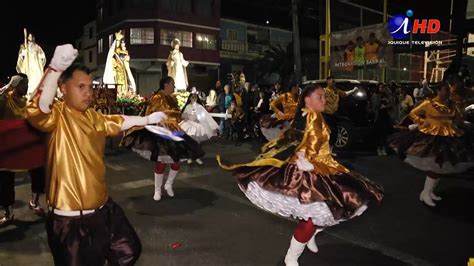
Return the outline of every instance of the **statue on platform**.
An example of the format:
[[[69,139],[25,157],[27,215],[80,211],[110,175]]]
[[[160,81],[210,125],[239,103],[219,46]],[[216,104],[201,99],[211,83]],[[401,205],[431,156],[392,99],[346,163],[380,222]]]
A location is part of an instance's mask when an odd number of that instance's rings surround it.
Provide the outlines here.
[[[30,96],[38,85],[43,75],[46,59],[45,54],[41,47],[37,44],[36,44],[34,36],[31,33],[27,34],[27,30],[24,28],[24,43],[20,47],[16,68],[17,73],[25,73],[28,77],[28,90],[27,95]]]
[[[172,48],[168,57],[166,64],[168,71],[168,76],[172,77],[175,82],[175,86],[176,90],[186,90],[188,86],[188,80],[187,76],[186,67],[188,66],[189,62],[184,59],[183,54],[179,51],[180,43],[179,39],[174,39],[171,44]]]
[[[131,72],[129,63],[130,57],[128,51],[126,47],[124,36],[122,31],[118,31],[120,32],[115,33],[115,39],[110,47],[107,58],[103,79],[104,84],[117,84],[117,93],[119,96],[123,96],[136,93],[136,86],[134,78]]]

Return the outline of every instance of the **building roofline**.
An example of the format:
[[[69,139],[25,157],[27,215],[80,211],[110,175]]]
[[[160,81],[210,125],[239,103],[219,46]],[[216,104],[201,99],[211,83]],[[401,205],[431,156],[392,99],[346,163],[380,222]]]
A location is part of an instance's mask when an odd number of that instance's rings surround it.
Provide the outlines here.
[[[121,21],[98,32],[98,34],[109,31],[111,29],[118,27],[118,26],[128,22],[159,22],[173,24],[178,25],[189,26],[189,27],[205,29],[212,30],[220,31],[220,28],[194,24],[182,22],[170,20],[160,19],[127,19]]]
[[[219,19],[222,21],[238,23],[238,24],[254,26],[254,27],[267,28],[282,31],[288,32],[288,33],[292,34],[292,31],[281,28],[269,26],[261,25],[250,23],[244,21],[233,19],[223,18]]]
[[[150,62],[148,61],[155,62],[166,62],[167,60],[168,59],[158,58],[152,58],[148,59],[144,58],[132,58],[131,61],[138,62]],[[221,64],[219,63],[202,61],[198,61],[188,60],[189,63],[195,64],[208,65],[214,66],[218,66]]]

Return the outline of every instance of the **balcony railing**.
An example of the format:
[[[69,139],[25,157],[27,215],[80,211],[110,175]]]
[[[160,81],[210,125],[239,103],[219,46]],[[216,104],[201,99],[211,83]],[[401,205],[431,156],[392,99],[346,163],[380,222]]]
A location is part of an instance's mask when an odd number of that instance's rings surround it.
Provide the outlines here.
[[[243,42],[233,41],[222,40],[221,43],[221,50],[227,51],[238,52],[246,52],[247,50],[246,43]]]
[[[221,40],[220,44],[220,48],[222,51],[241,52],[245,52],[255,54],[263,54],[266,50],[270,49],[268,45],[264,45],[251,43],[247,43],[235,41]]]

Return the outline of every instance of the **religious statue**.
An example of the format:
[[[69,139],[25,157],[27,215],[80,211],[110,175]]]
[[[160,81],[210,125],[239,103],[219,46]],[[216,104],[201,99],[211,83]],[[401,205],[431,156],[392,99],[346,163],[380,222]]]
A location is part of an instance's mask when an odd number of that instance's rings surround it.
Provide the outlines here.
[[[27,30],[24,28],[24,43],[20,47],[16,68],[17,73],[25,73],[28,77],[28,88],[27,95],[30,96],[38,85],[43,75],[45,65],[46,61],[45,53],[39,45],[35,43],[35,38],[31,33],[27,34]]]
[[[103,79],[104,84],[117,84],[117,93],[119,96],[123,96],[136,93],[136,86],[134,78],[131,72],[129,63],[130,57],[128,51],[126,47],[124,36],[122,31],[120,31],[115,33],[115,39],[110,48],[108,54]]]
[[[168,57],[166,64],[168,71],[168,76],[172,77],[175,82],[175,86],[178,91],[182,90],[186,90],[188,86],[188,82],[186,68],[188,66],[189,62],[184,59],[183,54],[179,50],[180,43],[179,39],[174,39],[171,44],[172,48]]]

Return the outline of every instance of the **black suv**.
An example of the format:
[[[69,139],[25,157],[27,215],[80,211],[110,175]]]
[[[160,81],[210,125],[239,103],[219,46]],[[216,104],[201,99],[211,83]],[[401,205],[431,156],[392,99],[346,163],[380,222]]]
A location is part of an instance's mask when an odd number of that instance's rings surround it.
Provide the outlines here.
[[[374,125],[374,116],[369,107],[370,94],[375,91],[378,81],[364,80],[335,79],[335,88],[345,91],[349,91],[356,87],[359,89],[352,95],[345,97],[340,97],[339,104],[339,108],[336,116],[337,118],[337,139],[334,146],[339,149],[346,149],[357,143],[365,143],[370,137],[373,131]],[[312,84],[320,84],[322,87],[327,87],[326,80],[310,80],[303,83],[303,85]]]

